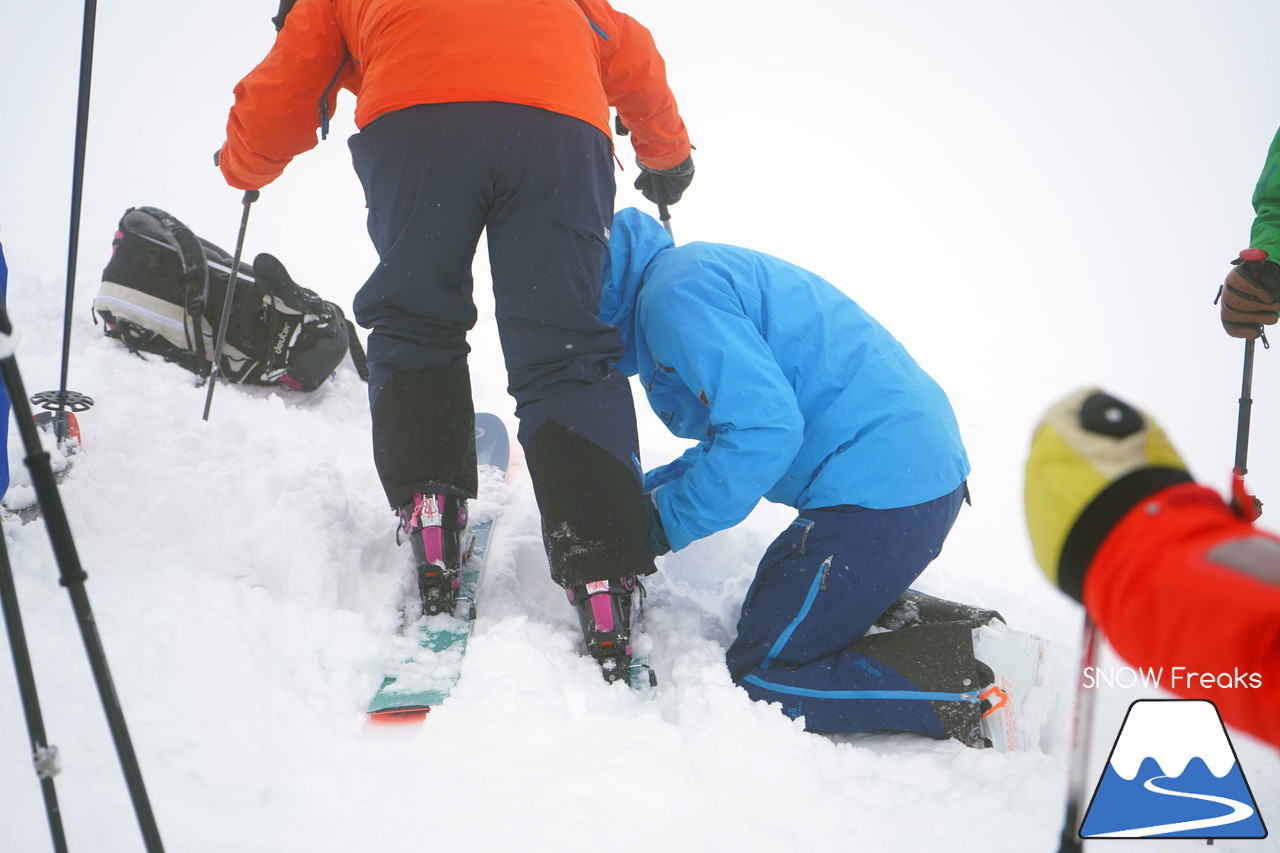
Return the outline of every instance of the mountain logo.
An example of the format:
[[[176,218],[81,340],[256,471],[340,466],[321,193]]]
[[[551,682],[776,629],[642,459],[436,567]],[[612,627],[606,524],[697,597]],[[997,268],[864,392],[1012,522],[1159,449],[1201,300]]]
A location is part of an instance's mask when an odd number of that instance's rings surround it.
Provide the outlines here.
[[[1208,700],[1147,699],[1131,703],[1078,834],[1083,838],[1216,838],[1263,839],[1268,834],[1216,706]]]

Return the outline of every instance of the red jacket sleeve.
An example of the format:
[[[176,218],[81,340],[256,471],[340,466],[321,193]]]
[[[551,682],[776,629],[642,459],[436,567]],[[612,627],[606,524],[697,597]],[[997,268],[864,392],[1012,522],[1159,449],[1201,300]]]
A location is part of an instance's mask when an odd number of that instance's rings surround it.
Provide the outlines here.
[[[1191,483],[1165,489],[1132,509],[1108,536],[1090,564],[1084,587],[1085,606],[1118,653],[1134,666],[1160,670],[1160,685],[1183,697],[1213,700],[1227,723],[1280,747],[1280,539],[1238,518],[1214,491]]]
[[[651,169],[667,169],[678,165],[690,156],[691,148],[687,131],[666,78],[666,66],[649,31],[632,18],[611,8],[605,0],[576,0],[579,6],[603,39],[599,50],[601,79],[609,104],[617,109],[623,122],[630,131],[633,146],[639,160]]]
[[[228,184],[239,189],[258,189],[278,178],[293,157],[316,146],[320,99],[342,67],[342,75],[326,98],[332,113],[338,87],[358,88],[358,74],[350,60],[342,64],[348,51],[334,16],[332,0],[298,0],[267,57],[234,88],[235,102],[229,115],[226,140],[218,162]]]

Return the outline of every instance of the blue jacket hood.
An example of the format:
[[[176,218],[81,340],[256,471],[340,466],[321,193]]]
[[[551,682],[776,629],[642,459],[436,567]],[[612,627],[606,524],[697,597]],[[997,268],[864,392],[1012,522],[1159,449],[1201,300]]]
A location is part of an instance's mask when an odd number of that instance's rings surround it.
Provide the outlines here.
[[[674,246],[673,238],[656,219],[634,208],[618,211],[613,220],[609,238],[609,250],[605,258],[599,315],[602,320],[619,328],[625,352],[616,365],[627,376],[635,375],[639,371],[635,322],[636,304],[646,269],[659,253]]]

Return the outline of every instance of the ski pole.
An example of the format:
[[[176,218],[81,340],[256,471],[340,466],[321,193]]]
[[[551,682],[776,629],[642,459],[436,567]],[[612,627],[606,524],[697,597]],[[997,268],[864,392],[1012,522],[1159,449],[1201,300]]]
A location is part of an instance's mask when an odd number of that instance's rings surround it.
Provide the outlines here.
[[[1239,401],[1234,465],[1232,475],[1232,509],[1241,517],[1250,521],[1256,520],[1261,514],[1262,502],[1255,496],[1249,494],[1245,488],[1244,476],[1247,472],[1247,458],[1252,404],[1251,391],[1256,339],[1248,338],[1245,342],[1241,395]],[[1258,265],[1267,259],[1266,253],[1258,249],[1246,249],[1238,255],[1245,265]]]
[[[659,212],[659,218],[667,232],[674,238],[674,234],[670,222],[671,217],[669,212],[667,203],[660,201],[656,202]],[[615,114],[614,119],[614,124],[615,134],[619,136],[625,136],[629,135],[630,131],[623,122],[620,114]]]
[[[1080,675],[1081,681],[1077,687],[1068,782],[1066,810],[1060,841],[1059,853],[1080,853],[1084,847],[1079,835],[1092,736],[1094,704],[1092,694],[1084,687],[1083,676],[1085,671],[1094,665],[1098,636],[1097,628],[1086,613],[1083,624]]]
[[[50,461],[50,454],[43,449],[12,348],[12,328],[6,309],[0,305],[0,374],[11,399],[14,417],[27,455],[25,459],[60,573],[60,584],[68,590],[100,697],[148,853],[163,851],[158,829],[145,789],[141,773],[107,663],[106,656],[84,586],[87,577],[80,563]]]
[[[86,0],[84,9],[77,117],[73,167],[73,176],[70,221],[60,387],[58,391],[41,392],[31,398],[31,402],[39,404],[46,410],[56,412],[53,423],[57,445],[60,449],[69,436],[69,424],[68,411],[77,412],[84,411],[93,405],[93,400],[85,395],[67,390],[69,369],[74,290],[84,178],[84,169],[90,100],[92,60],[96,17],[96,0]]]
[[[7,548],[0,538],[0,601],[8,634],[32,752],[33,765],[38,776],[44,800],[53,846],[56,853],[64,853],[68,850],[53,778],[59,771],[56,748],[48,744],[38,698],[34,676],[22,623],[17,593]]]
[[[243,210],[233,260],[231,275],[225,295],[220,323],[216,341],[203,415],[203,420],[208,421],[216,381],[220,372],[220,362],[230,317],[233,297],[239,273],[243,248],[251,205],[258,199],[260,194],[258,190],[246,190],[242,200]]]
[[[1246,339],[1241,395],[1239,402],[1235,458],[1232,474],[1232,494],[1231,505],[1236,514],[1249,521],[1255,520],[1261,515],[1262,503],[1256,496],[1249,494],[1245,487],[1244,476],[1247,472],[1247,459],[1252,399],[1251,394],[1252,375],[1255,349],[1255,339]]]
[[[657,205],[659,212],[659,219],[670,236],[674,239],[674,235],[671,223],[671,217],[667,203],[659,201]]]

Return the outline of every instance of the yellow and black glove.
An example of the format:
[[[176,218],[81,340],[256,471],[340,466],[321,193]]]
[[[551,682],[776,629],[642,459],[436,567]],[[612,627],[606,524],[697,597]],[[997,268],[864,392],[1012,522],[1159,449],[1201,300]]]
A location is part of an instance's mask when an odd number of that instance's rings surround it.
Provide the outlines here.
[[[1049,408],[1035,431],[1026,465],[1024,497],[1027,525],[1035,557],[1048,578],[1078,602],[1083,600],[1084,576],[1095,553],[1117,522],[1140,501],[1169,486],[1192,480],[1187,467],[1158,424],[1134,407],[1095,388],[1072,394]]]

